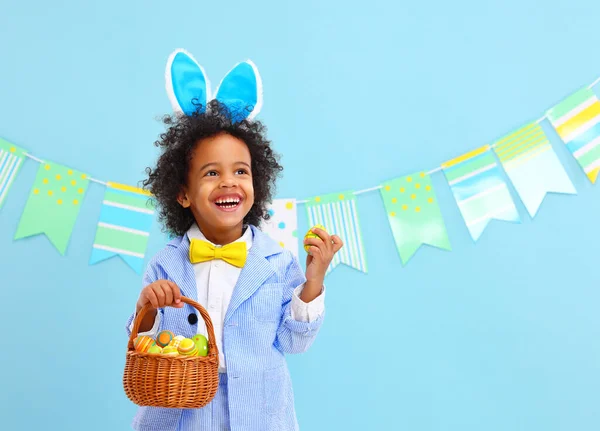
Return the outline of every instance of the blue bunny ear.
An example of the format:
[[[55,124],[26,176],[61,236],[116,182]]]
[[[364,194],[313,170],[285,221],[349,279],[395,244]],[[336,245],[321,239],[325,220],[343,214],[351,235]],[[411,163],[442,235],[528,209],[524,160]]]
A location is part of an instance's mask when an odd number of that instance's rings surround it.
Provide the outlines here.
[[[252,120],[260,111],[263,103],[262,86],[262,81],[258,70],[252,61],[248,60],[247,61],[239,63],[232,69],[228,73],[220,83],[217,90],[215,99],[227,106],[232,116],[232,120],[236,122],[246,119]]]
[[[166,90],[174,110],[179,113],[190,115],[198,109],[198,102],[202,105],[200,112],[204,112],[206,108],[207,103],[210,98],[210,83],[204,70],[192,56],[186,51],[182,49],[176,49],[168,58],[165,74],[166,84]]]

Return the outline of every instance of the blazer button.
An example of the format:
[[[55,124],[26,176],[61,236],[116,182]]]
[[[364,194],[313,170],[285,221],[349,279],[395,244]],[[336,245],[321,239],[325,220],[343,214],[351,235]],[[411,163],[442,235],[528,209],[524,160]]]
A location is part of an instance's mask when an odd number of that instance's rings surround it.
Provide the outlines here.
[[[192,325],[196,324],[198,322],[198,318],[196,314],[194,313],[190,313],[188,316],[188,322]]]

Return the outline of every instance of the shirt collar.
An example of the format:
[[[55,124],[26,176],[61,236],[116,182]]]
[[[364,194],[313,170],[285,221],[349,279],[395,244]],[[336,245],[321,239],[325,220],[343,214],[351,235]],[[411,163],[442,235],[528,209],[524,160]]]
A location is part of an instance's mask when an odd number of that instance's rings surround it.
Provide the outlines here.
[[[211,241],[207,240],[206,238],[199,228],[196,223],[193,223],[191,227],[188,229],[187,234],[189,240],[194,239],[202,240],[214,245]],[[233,242],[245,242],[246,244],[247,250],[251,249],[253,237],[252,229],[248,225],[244,225],[243,229],[244,229],[242,236]]]

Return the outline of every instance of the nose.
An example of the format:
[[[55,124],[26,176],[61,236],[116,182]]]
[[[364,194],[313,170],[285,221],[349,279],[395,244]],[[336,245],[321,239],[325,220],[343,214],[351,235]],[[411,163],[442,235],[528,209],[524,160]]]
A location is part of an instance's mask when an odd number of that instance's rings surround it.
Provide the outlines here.
[[[236,177],[232,175],[222,176],[222,180],[220,186],[220,187],[224,188],[233,187],[237,186],[237,182]]]

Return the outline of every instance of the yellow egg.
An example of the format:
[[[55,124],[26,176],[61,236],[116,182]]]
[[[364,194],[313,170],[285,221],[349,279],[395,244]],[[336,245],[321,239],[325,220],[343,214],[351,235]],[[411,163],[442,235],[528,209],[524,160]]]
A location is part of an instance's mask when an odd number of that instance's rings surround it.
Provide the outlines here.
[[[198,350],[198,348],[196,344],[192,339],[188,338],[184,338],[180,343],[178,347],[178,353],[182,355],[191,356],[197,356]]]
[[[176,348],[177,349],[180,343],[186,337],[179,335],[177,336],[176,336],[169,342],[168,346],[172,346]]]
[[[304,238],[304,239],[311,238],[318,238],[320,237],[316,234],[312,232],[312,229],[308,231]],[[323,230],[326,231],[325,227],[322,225],[318,224],[313,227],[314,228],[318,228]],[[306,244],[304,247],[305,251],[308,252],[309,250],[310,245]]]
[[[162,349],[162,355],[169,356],[176,356],[178,355],[178,351],[177,347],[171,346],[168,345]]]

